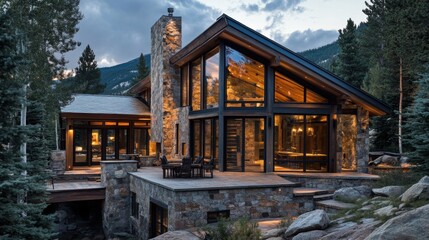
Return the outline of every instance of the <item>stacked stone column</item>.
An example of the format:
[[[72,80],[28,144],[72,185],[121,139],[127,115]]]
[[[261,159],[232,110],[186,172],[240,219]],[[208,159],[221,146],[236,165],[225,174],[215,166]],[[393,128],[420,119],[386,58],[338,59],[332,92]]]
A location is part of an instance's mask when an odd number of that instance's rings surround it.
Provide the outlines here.
[[[129,182],[130,182],[128,173],[137,171],[137,161],[131,160],[123,160],[119,161],[101,161],[101,179],[102,185],[106,187],[105,194],[105,200],[103,208],[103,228],[105,235],[108,239],[114,238],[117,233],[130,233],[130,214],[131,216],[130,207],[131,198]]]

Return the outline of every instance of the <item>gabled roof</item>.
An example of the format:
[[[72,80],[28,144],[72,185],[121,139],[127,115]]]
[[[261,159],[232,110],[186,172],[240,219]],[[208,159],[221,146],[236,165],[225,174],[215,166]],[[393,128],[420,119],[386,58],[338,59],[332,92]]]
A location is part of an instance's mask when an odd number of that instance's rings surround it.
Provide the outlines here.
[[[140,80],[130,88],[126,91],[130,94],[137,94],[137,95],[144,91],[144,90],[149,89],[150,89],[151,85],[151,77],[149,73],[144,79]]]
[[[255,31],[232,18],[224,14],[218,18],[216,22],[186,46],[170,58],[171,63],[180,66],[218,45],[221,40],[227,40],[250,50],[264,58],[269,60],[272,67],[281,67],[298,75],[310,83],[320,88],[333,94],[340,99],[349,100],[365,108],[373,115],[383,115],[391,111],[390,107],[386,104],[362,90],[355,87],[345,82],[335,75],[287,48]]]
[[[69,105],[61,108],[61,116],[66,117],[76,117],[83,118],[86,116],[96,116],[100,117],[107,116],[120,116],[129,117],[133,118],[146,117],[150,116],[150,111],[148,107],[141,101],[136,98],[129,96],[106,95],[84,94],[75,94],[72,101]]]

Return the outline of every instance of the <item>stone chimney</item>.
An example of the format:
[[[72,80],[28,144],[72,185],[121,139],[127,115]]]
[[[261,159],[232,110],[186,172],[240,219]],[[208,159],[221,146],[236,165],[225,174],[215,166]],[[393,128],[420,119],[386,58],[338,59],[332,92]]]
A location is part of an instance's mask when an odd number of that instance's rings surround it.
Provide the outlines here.
[[[168,8],[168,16],[163,15],[151,28],[151,141],[157,142],[157,152],[169,156],[173,154],[175,145],[174,143],[175,123],[177,120],[177,108],[180,107],[180,70],[172,65],[169,60],[171,56],[181,49],[182,42],[181,23],[181,17],[173,16],[174,8]]]

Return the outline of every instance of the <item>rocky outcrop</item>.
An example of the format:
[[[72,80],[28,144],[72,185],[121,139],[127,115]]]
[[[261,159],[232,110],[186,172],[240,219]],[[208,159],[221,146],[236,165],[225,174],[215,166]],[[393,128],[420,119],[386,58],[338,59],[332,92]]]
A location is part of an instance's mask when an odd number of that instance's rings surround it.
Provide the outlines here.
[[[367,236],[375,229],[377,224],[379,224],[378,220],[377,222],[373,222],[360,224],[356,224],[353,226],[347,228],[343,228],[326,235],[321,238],[318,239],[322,240],[329,240],[333,239],[340,240],[362,240]]]
[[[369,165],[378,165],[382,163],[389,165],[396,166],[400,165],[400,161],[398,157],[394,156],[387,155],[383,155],[381,156],[370,162],[369,161]]]
[[[411,202],[420,199],[424,199],[429,200],[429,177],[425,176],[417,183],[413,185],[402,194],[401,201],[406,202]]]
[[[348,187],[339,189],[334,192],[334,199],[340,201],[349,202],[353,203],[360,199],[366,199],[371,197],[372,193],[371,189],[370,187],[361,185],[363,186],[352,187]]]
[[[278,237],[282,235],[284,233],[286,229],[284,228],[274,228],[276,229],[271,229],[265,232],[262,232],[261,237],[262,240],[269,239],[274,237]]]
[[[404,191],[405,190],[403,186],[387,186],[385,187],[372,189],[372,192],[377,196],[391,197],[395,198],[400,196]]]
[[[324,210],[315,210],[301,215],[289,226],[284,235],[285,238],[295,235],[302,232],[306,232],[312,230],[322,230],[328,227],[328,226],[330,222],[329,218],[327,214]]]
[[[325,235],[327,234],[327,232],[322,230],[314,230],[312,231],[299,233],[299,234],[292,238],[292,240],[308,240],[319,239]]]
[[[410,211],[396,217],[392,218],[376,229],[366,238],[366,240],[393,239],[413,239],[417,240],[422,239],[429,239],[429,233],[428,229],[429,223],[429,204],[421,207]]]
[[[200,240],[200,238],[199,238],[193,234],[187,231],[170,231],[151,239],[154,240]]]
[[[394,215],[395,211],[396,211],[399,209],[391,205],[388,206],[384,207],[383,207],[379,209],[378,209],[373,213],[376,215],[381,217],[386,216],[390,216]]]

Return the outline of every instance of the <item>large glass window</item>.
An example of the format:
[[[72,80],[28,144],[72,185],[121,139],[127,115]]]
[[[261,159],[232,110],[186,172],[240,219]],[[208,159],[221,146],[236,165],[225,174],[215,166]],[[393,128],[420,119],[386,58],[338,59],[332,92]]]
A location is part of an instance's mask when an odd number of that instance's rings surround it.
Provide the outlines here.
[[[304,88],[303,86],[298,84],[289,78],[284,75],[277,72],[275,74],[275,101],[278,102],[304,102]]]
[[[192,63],[191,68],[192,90],[192,110],[195,111],[201,110],[201,61],[202,60],[198,59]]]
[[[229,47],[226,47],[226,107],[264,107],[264,81],[265,69],[263,64],[233,49]]]
[[[205,97],[205,108],[209,109],[218,107],[219,89],[219,48],[217,48],[207,54],[205,60],[206,58],[205,65],[205,89],[204,93]]]
[[[189,73],[188,64],[185,65],[185,66],[181,68],[181,82],[180,86],[181,90],[181,106],[188,106],[189,104],[188,98],[189,84]]]
[[[275,171],[310,171],[325,172],[327,171],[328,149],[328,125],[327,116],[323,115],[275,115],[274,122],[274,161]]]
[[[305,102],[310,103],[327,103],[328,101],[326,98],[320,95],[298,83],[287,76],[276,71],[275,76],[275,102],[297,102],[301,103]]]

